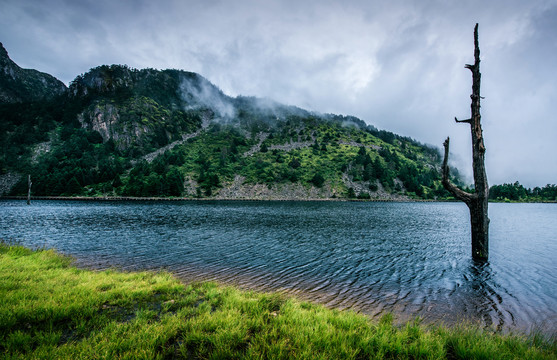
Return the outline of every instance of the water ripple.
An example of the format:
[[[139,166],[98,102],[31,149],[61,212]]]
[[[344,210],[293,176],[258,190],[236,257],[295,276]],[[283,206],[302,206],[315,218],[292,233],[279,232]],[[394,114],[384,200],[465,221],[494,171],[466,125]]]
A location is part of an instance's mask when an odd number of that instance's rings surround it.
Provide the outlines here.
[[[97,268],[118,267],[128,270],[145,269],[168,269],[185,280],[217,280],[247,288],[284,291],[337,308],[351,308],[373,316],[381,316],[386,312],[394,312],[401,321],[420,315],[426,322],[456,323],[464,319],[502,330],[527,331],[535,327],[550,332],[556,332],[557,314],[557,266],[554,260],[557,256],[557,206],[544,204],[494,204],[490,206],[491,228],[491,256],[489,264],[479,265],[470,260],[468,214],[464,204],[436,203],[346,203],[232,202],[112,203],[35,201],[31,207],[16,201],[0,201],[0,238],[18,240],[29,246],[47,246],[75,256],[80,264]]]

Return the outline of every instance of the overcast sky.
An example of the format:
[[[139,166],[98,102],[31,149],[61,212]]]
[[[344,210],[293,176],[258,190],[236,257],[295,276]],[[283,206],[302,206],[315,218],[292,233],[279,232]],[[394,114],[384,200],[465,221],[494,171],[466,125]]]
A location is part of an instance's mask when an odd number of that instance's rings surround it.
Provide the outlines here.
[[[557,0],[437,1],[358,1],[296,0],[280,1],[158,0],[124,1],[102,0],[1,0],[0,5],[0,39],[12,59],[22,67],[36,69],[53,75],[67,84],[78,75],[100,64],[125,64],[137,68],[177,68],[200,73],[231,96],[244,95],[270,98],[283,103],[321,112],[357,116],[369,124],[440,147],[447,136],[451,137],[451,161],[461,172],[471,177],[471,150],[469,125],[454,123],[454,116],[462,119],[470,117],[471,73],[463,65],[473,62],[473,27],[479,22],[482,82],[482,119],[486,147],[487,171],[490,184],[519,181],[529,188],[557,182]]]

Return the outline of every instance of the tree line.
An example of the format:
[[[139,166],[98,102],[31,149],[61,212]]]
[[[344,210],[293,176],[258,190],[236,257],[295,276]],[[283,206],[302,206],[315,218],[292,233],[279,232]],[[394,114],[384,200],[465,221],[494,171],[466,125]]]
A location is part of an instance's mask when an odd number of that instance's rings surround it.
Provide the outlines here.
[[[513,184],[507,183],[490,187],[489,196],[489,200],[500,201],[522,201],[526,202],[543,201],[557,201],[557,185],[553,184],[548,184],[542,187],[526,188],[517,181]]]

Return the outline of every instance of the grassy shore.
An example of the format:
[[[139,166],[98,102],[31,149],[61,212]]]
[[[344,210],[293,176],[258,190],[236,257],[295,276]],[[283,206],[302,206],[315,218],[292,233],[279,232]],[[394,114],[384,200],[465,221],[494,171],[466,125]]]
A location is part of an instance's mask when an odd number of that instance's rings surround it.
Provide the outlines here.
[[[333,310],[276,294],[259,293],[208,283],[185,285],[168,273],[103,271],[77,269],[71,265],[72,259],[60,255],[51,250],[33,250],[0,242],[0,357],[8,359],[28,358],[109,359],[170,359],[174,358],[213,359],[265,358],[270,359],[292,358],[311,359],[557,359],[557,344],[537,336],[502,335],[485,332],[472,327],[450,328],[426,327],[414,322],[402,327],[393,326],[390,314],[377,323],[354,312]]]

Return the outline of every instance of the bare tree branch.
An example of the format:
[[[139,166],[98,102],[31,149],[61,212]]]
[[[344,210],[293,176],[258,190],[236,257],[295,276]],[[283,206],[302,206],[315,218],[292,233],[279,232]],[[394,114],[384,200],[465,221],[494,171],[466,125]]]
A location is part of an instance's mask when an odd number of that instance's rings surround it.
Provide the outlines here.
[[[472,119],[460,120],[458,120],[455,116],[455,121],[458,123],[467,123],[471,124],[472,123]]]
[[[450,140],[448,136],[443,145],[445,150],[443,163],[442,170],[442,182],[446,190],[450,192],[454,196],[458,199],[466,203],[467,205],[471,203],[475,196],[460,189],[452,183],[450,181],[450,172],[448,164],[449,148],[449,142]]]

